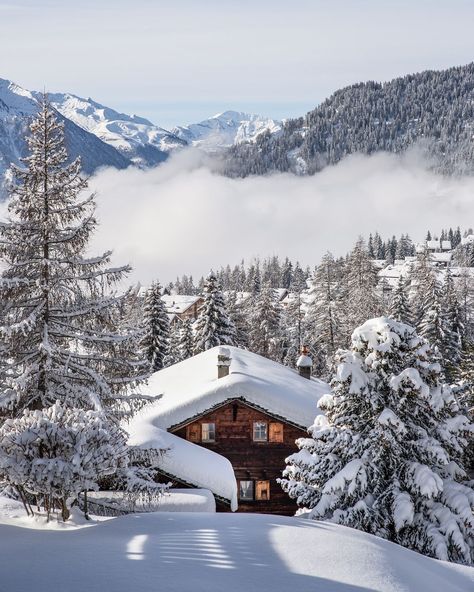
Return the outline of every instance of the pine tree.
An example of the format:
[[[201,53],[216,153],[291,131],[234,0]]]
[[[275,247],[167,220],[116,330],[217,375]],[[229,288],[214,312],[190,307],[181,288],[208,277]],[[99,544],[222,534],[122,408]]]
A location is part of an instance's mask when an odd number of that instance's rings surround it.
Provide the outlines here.
[[[353,329],[366,319],[374,316],[380,313],[381,305],[380,297],[377,288],[378,281],[377,270],[369,256],[364,240],[360,237],[354,248],[347,258],[346,271],[346,298],[345,305],[347,330],[350,335]]]
[[[413,325],[419,330],[427,311],[432,304],[432,297],[436,289],[436,279],[429,249],[425,248],[417,254],[416,259],[410,269],[408,277],[410,284],[410,305],[412,312],[412,317]]]
[[[381,316],[366,322],[353,333],[351,350],[340,350],[336,356],[337,370],[332,383],[333,393],[323,396],[318,403],[327,416],[319,415],[309,431],[311,437],[297,441],[300,451],[288,458],[282,486],[301,507],[310,508],[310,518],[330,521],[369,532],[438,559],[470,564],[474,559],[474,489],[466,481],[466,473],[463,467],[463,455],[473,427],[459,409],[450,389],[441,382],[439,365],[435,363],[429,345],[409,326]]]
[[[160,370],[165,366],[164,361],[168,353],[169,344],[170,328],[168,316],[164,303],[161,297],[161,287],[159,282],[155,282],[147,292],[145,296],[144,309],[144,334],[141,343],[141,347],[145,357],[148,361],[152,373]]]
[[[179,339],[178,348],[180,362],[193,356],[194,350],[194,339],[192,325],[190,319],[185,319],[182,323],[179,332]]]
[[[37,116],[30,125],[31,136],[27,138],[29,154],[24,160],[25,168],[13,167],[8,210],[10,219],[0,226],[0,256],[5,266],[0,278],[1,324],[0,328],[2,355],[0,363],[0,413],[21,424],[24,410],[35,410],[43,414],[57,404],[71,410],[93,411],[103,414],[103,423],[114,430],[120,419],[129,415],[138,399],[129,394],[131,388],[148,375],[145,365],[136,352],[138,332],[130,329],[121,333],[117,329],[124,297],[112,293],[112,287],[128,273],[130,267],[108,268],[111,252],[91,258],[84,255],[96,226],[94,195],[82,197],[88,183],[81,175],[79,158],[68,165],[62,124],[57,121],[54,112],[44,97]],[[124,432],[117,428],[121,436],[121,446],[126,440]]]
[[[235,329],[229,317],[226,307],[225,300],[215,275],[211,273],[207,278],[204,288],[204,303],[200,309],[195,328],[194,352],[198,353],[219,345],[233,345],[235,340]]]
[[[90,238],[96,227],[94,195],[83,197],[79,195],[87,186],[87,182],[80,176],[80,160],[67,164],[62,124],[58,123],[45,98],[37,117],[31,124],[31,135],[27,140],[30,154],[24,161],[26,168],[12,167],[13,178],[8,209],[11,219],[0,227],[0,256],[5,265],[0,282],[0,300],[3,304],[1,323],[4,387],[0,394],[0,409],[15,417],[25,408],[38,409],[51,406],[57,401],[67,401],[68,405],[87,409],[101,406],[111,411],[125,401],[124,392],[146,376],[145,366],[135,353],[137,332],[121,335],[115,332],[119,307],[124,297],[111,295],[107,289],[123,278],[129,271],[129,266],[108,269],[111,252],[92,258],[83,256]]]
[[[181,333],[181,329],[179,321],[171,324],[169,331],[169,335],[167,347],[167,352],[163,360],[163,367],[168,367],[182,361],[180,345]]]
[[[411,322],[411,313],[408,296],[406,288],[406,281],[404,277],[400,275],[390,306],[389,316],[395,320],[409,325]]]
[[[435,278],[427,288],[424,301],[424,309],[423,316],[419,324],[418,329],[420,336],[426,339],[431,345],[436,356],[438,356],[443,365],[445,364],[444,351],[444,344],[449,332],[440,289],[441,288]]]
[[[243,348],[247,348],[248,342],[249,325],[248,320],[250,312],[248,309],[249,299],[244,298],[235,291],[233,291],[228,295],[227,302],[227,306],[228,312],[231,322],[235,329],[234,345]]]
[[[279,359],[281,354],[280,329],[281,311],[276,299],[275,293],[269,284],[265,284],[258,296],[254,301],[250,322],[249,346],[252,351],[266,357],[273,359]]]
[[[445,321],[445,333],[443,345],[443,352],[447,370],[452,369],[457,366],[461,358],[462,346],[464,334],[464,328],[461,315],[460,308],[450,268],[448,266],[443,287],[443,305]]]
[[[331,253],[326,253],[323,257],[321,264],[317,267],[311,281],[308,296],[310,302],[305,320],[305,343],[310,349],[314,361],[319,361],[318,365],[325,373],[329,368],[330,360],[338,347],[342,346],[340,327],[342,314],[341,307],[341,292],[338,280],[339,278],[338,266]]]

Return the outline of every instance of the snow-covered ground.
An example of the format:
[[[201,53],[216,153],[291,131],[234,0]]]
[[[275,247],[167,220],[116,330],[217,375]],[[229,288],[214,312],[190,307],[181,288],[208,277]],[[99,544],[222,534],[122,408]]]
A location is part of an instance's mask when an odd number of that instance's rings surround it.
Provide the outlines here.
[[[216,504],[214,496],[210,490],[204,489],[182,489],[176,488],[168,491],[155,503],[150,507],[150,502],[145,502],[138,501],[135,507],[136,512],[148,512],[152,511],[169,512],[216,512]],[[99,492],[89,492],[88,497],[92,514],[93,512],[93,504],[100,504],[109,508],[122,507],[123,493],[115,491],[101,491]]]
[[[28,528],[26,518],[17,526],[14,519],[1,517],[7,511],[0,505],[0,557],[1,567],[0,590],[11,592],[109,592],[223,592],[375,592],[471,592],[474,588],[474,569],[432,560],[372,536],[347,528],[331,524],[277,516],[252,514],[160,513],[130,515],[93,523],[86,528],[79,527],[59,530]]]

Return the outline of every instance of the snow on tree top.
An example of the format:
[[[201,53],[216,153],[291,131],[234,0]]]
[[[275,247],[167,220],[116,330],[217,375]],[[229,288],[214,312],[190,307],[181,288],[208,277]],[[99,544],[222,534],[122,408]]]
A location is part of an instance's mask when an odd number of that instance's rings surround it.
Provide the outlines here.
[[[237,487],[233,467],[228,459],[212,451],[181,438],[158,427],[146,416],[135,419],[129,429],[130,435],[128,445],[145,450],[163,450],[167,451],[156,460],[155,466],[167,474],[180,480],[198,487],[208,489],[217,496],[229,501],[233,511],[237,510]]]
[[[383,352],[389,351],[394,344],[398,345],[400,341],[400,337],[408,332],[414,331],[410,326],[387,317],[378,317],[369,320],[355,330],[352,335],[352,340],[354,344],[361,342],[367,343],[372,350]]]
[[[162,396],[157,402],[143,409],[136,420],[132,421],[128,429],[132,438],[148,423],[159,428],[166,429],[184,422],[230,399],[240,398],[267,411],[271,414],[305,428],[313,424],[315,415],[323,413],[317,409],[317,402],[323,394],[330,392],[329,385],[315,378],[304,379],[294,370],[251,352],[234,347],[227,346],[232,359],[228,376],[218,379],[217,370],[219,347],[212,348],[193,357],[153,374],[145,385],[140,386],[140,393],[150,396]]]

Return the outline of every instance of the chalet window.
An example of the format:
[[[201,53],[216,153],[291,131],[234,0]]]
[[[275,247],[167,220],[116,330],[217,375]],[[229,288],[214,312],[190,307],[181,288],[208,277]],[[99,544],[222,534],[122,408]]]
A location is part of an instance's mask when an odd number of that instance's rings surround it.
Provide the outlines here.
[[[256,480],[255,497],[256,500],[270,500],[270,481],[266,480]]]
[[[281,423],[275,422],[271,422],[269,425],[269,441],[272,442],[283,442],[283,424]]]
[[[239,483],[239,499],[244,500],[254,500],[254,480],[241,480]]]
[[[201,438],[203,442],[215,442],[215,423],[202,423],[202,434]]]
[[[268,428],[268,424],[265,422],[257,421],[253,423],[253,440],[259,442],[264,442],[268,440],[268,433],[267,435]]]
[[[187,440],[191,441],[192,442],[199,442],[201,439],[201,434],[200,425],[198,424],[192,424],[187,426]]]

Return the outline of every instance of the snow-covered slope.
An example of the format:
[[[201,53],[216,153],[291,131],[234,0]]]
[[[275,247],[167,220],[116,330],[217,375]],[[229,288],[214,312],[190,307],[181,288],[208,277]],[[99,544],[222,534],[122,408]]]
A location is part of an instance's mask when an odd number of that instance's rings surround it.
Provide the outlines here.
[[[172,130],[174,134],[184,140],[189,144],[200,148],[208,152],[213,152],[243,142],[254,142],[258,136],[268,131],[271,135],[281,132],[281,122],[256,115],[233,111],[225,111],[199,123],[176,127]]]
[[[0,180],[11,163],[19,164],[19,159],[26,151],[25,138],[29,119],[37,112],[38,107],[35,94],[7,80],[0,79]],[[77,125],[72,121],[60,115],[64,122],[66,141],[71,158],[81,155],[84,171],[90,173],[102,166],[112,166],[116,168],[126,168],[131,162],[111,146],[103,142],[95,135]]]
[[[373,536],[341,526],[272,515],[192,513],[157,513],[114,518],[83,527],[41,530],[37,521],[24,518],[17,527],[14,520],[5,517],[0,525],[1,589],[10,592],[49,592],[53,590],[68,592],[154,592],[158,590],[169,592],[263,592],[462,592],[471,592],[474,588],[474,569],[432,560]]]
[[[168,153],[173,150],[185,146],[186,142],[168,131],[155,125],[148,120],[137,116],[120,113],[96,102],[89,98],[85,99],[68,93],[49,94],[49,98],[54,107],[67,118],[113,147],[136,163],[149,166],[157,164],[166,159]]]

